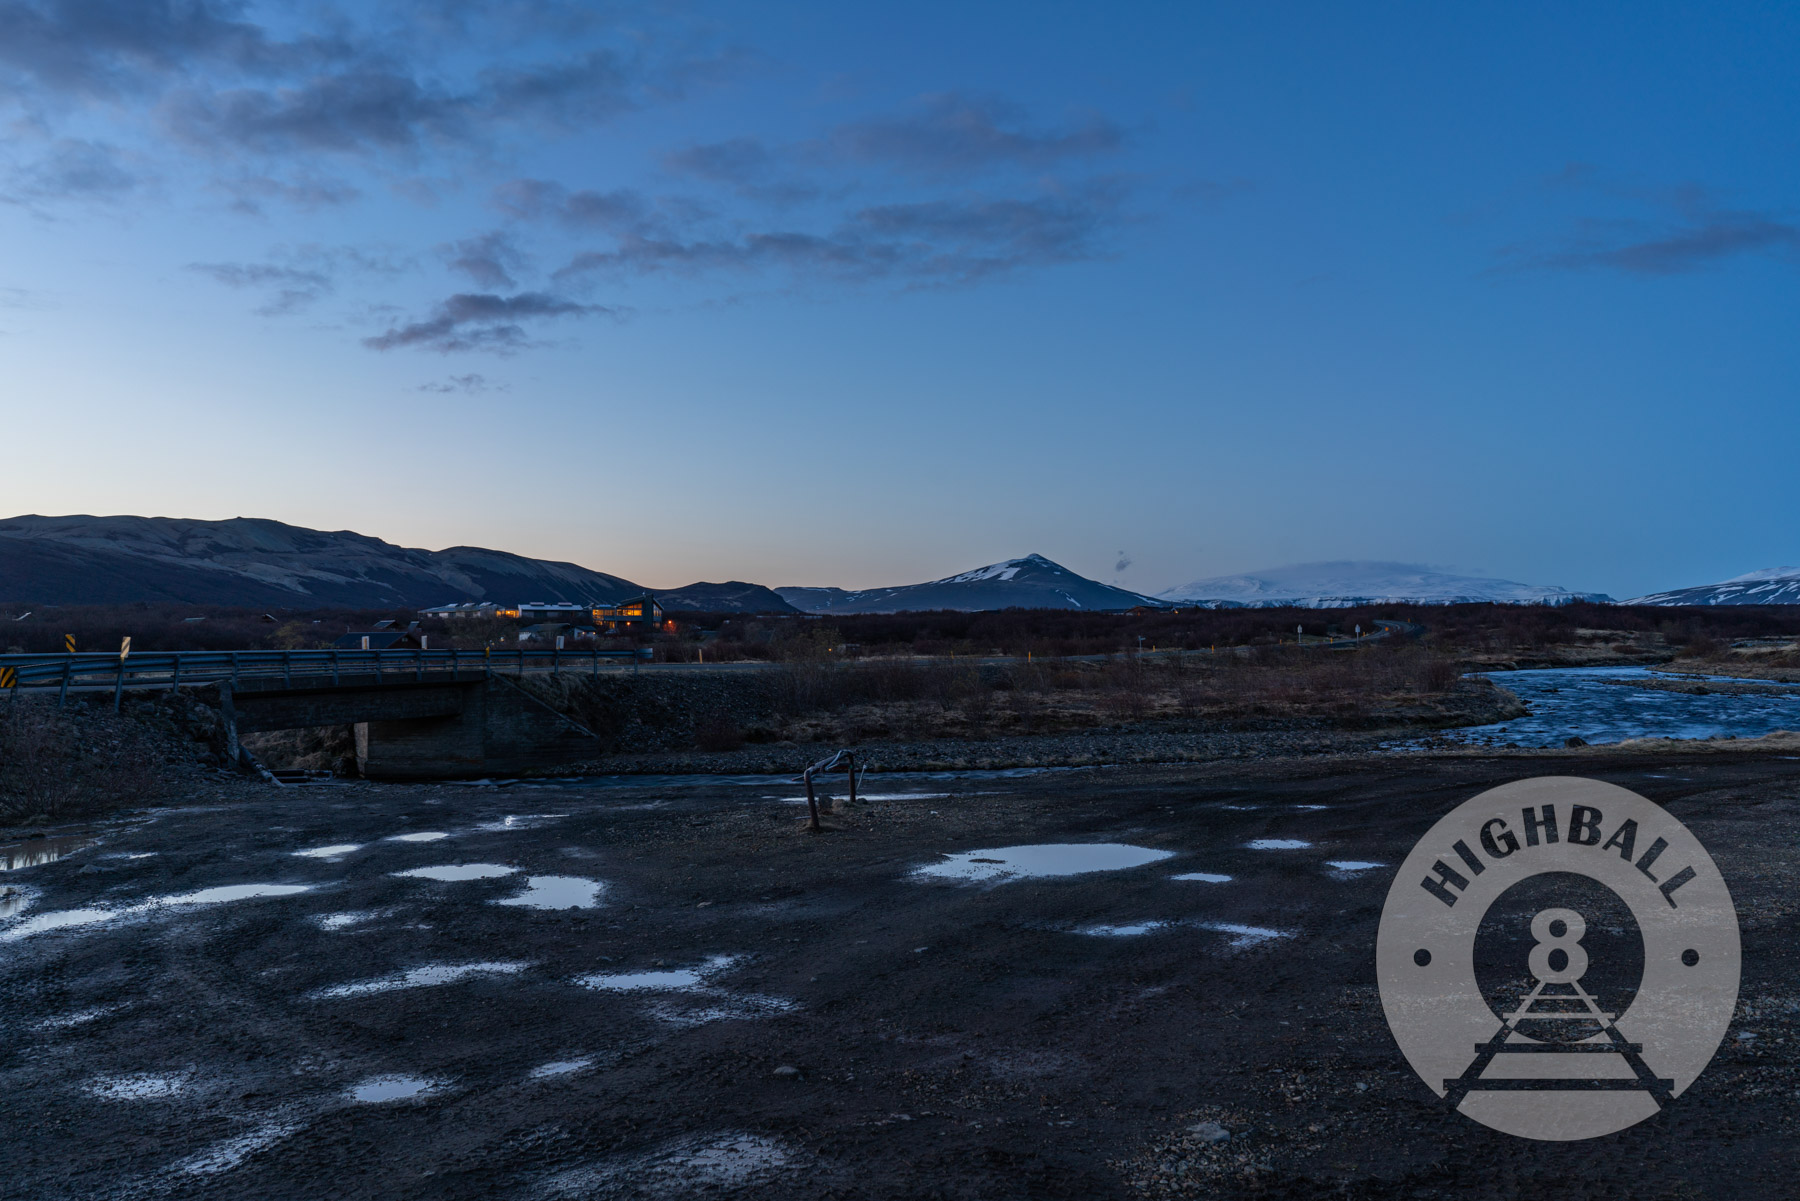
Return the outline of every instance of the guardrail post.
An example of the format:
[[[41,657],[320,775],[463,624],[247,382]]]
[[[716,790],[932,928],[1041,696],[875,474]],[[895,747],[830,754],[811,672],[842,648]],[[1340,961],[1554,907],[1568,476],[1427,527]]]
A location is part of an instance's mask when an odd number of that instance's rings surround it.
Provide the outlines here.
[[[292,682],[291,677],[291,655],[289,651],[284,650],[282,653],[283,677],[285,687],[291,687]]]
[[[126,660],[122,655],[118,661],[115,687],[114,708],[115,712],[121,711],[122,693],[125,672]]]
[[[72,671],[72,661],[64,660],[58,704],[59,708],[65,707]]]
[[[238,682],[239,665],[237,652],[230,652],[230,659],[231,675],[230,679],[231,685],[235,688]]]
[[[228,766],[237,770],[240,751],[232,685],[228,684],[220,688],[220,712],[226,738],[226,756]]]
[[[181,676],[182,661],[180,653],[176,652],[173,657],[174,664],[170,691],[172,695],[178,693]]]
[[[334,686],[339,685],[340,671],[340,652],[334,648],[331,652],[332,680]]]
[[[424,652],[423,648],[416,648],[416,660],[415,681],[422,681],[424,677]]]

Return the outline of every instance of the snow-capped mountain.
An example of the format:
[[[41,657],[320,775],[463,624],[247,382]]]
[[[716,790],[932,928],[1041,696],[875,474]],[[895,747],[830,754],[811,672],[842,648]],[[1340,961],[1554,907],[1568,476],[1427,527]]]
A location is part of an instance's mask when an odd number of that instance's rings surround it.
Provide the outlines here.
[[[1037,554],[1000,562],[927,583],[853,591],[826,587],[777,587],[774,591],[792,606],[806,612],[824,614],[948,610],[973,611],[1013,608],[1117,610],[1164,602],[1085,578]]]
[[[1683,605],[1755,605],[1800,604],[1800,566],[1784,566],[1753,571],[1715,584],[1698,586],[1651,594],[1626,602],[1632,604],[1672,606]]]
[[[1250,574],[1199,580],[1160,592],[1158,597],[1168,603],[1212,603],[1253,607],[1339,608],[1371,604],[1417,604],[1498,603],[1559,605],[1578,600],[1611,602],[1605,594],[1574,592],[1558,586],[1529,585],[1501,579],[1472,577],[1437,572],[1415,564],[1374,561],[1341,561],[1292,565]]]

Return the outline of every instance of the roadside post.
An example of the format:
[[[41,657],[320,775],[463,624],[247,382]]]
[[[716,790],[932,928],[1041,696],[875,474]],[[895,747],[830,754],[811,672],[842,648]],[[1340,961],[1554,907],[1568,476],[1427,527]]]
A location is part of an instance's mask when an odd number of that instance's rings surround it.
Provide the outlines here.
[[[114,709],[117,713],[121,708],[123,684],[125,673],[126,661],[130,652],[131,638],[127,636],[122,639],[118,660],[115,686]]]
[[[16,703],[18,692],[16,680],[16,670],[9,666],[0,666],[0,690],[7,690],[11,692],[11,700]]]

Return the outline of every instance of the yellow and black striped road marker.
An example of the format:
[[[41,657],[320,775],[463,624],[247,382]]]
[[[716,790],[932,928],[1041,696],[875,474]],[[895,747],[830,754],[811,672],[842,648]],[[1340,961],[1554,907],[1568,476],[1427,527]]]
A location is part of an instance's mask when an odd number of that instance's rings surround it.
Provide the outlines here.
[[[75,652],[76,644],[75,636],[71,633],[65,635],[65,644],[66,652],[71,654]]]
[[[16,687],[16,669],[9,667],[0,667],[0,689],[8,689]]]

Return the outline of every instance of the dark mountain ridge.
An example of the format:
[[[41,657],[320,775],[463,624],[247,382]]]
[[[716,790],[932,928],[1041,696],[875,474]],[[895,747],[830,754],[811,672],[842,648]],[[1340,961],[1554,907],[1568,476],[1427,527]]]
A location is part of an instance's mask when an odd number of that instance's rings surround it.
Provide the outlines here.
[[[320,531],[255,517],[208,521],[153,517],[24,516],[0,520],[0,601],[23,604],[111,604],[140,602],[294,607],[413,608],[470,600],[612,603],[650,590],[626,579],[565,562],[546,561],[479,547],[457,546],[438,551],[402,547],[352,531]],[[775,592],[750,583],[695,584],[658,595],[666,608],[717,611],[794,612]]]

